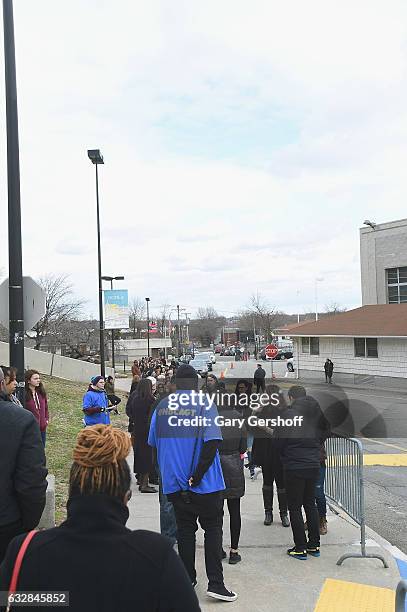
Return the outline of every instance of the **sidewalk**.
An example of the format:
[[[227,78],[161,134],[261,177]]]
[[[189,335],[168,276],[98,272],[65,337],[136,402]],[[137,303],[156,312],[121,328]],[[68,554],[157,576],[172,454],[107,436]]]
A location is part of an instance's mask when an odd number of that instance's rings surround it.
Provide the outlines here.
[[[356,587],[358,583],[395,590],[400,574],[389,544],[372,531],[368,532],[367,553],[376,552],[383,555],[390,566],[386,570],[378,559],[347,559],[341,567],[335,564],[344,552],[360,552],[359,538],[360,530],[345,516],[328,514],[328,536],[321,536],[321,557],[299,561],[286,556],[286,549],[292,545],[292,528],[282,528],[275,499],[274,515],[275,523],[269,527],[263,526],[262,479],[260,472],[257,481],[252,481],[246,476],[246,494],[242,500],[242,530],[240,548],[243,562],[231,567],[225,560],[224,565],[225,585],[236,591],[240,597],[233,603],[222,603],[210,600],[206,595],[207,582],[205,573],[202,530],[198,529],[196,564],[198,576],[198,584],[196,590],[203,612],[208,612],[223,607],[241,612],[269,612],[273,610],[280,612],[314,612],[321,591],[324,587],[324,599],[319,602],[318,612],[352,612],[363,610],[387,612],[394,609],[393,594],[382,589],[370,590]],[[130,517],[127,526],[132,529],[142,528],[159,531],[159,510],[158,495],[140,494],[133,485],[133,496],[130,502]],[[224,522],[224,548],[228,551],[229,538],[228,515],[226,508]],[[327,578],[354,583],[349,586],[341,582],[330,582],[324,585]],[[381,603],[379,608],[373,606],[384,598],[388,604]],[[345,603],[347,596],[352,598],[352,603]]]

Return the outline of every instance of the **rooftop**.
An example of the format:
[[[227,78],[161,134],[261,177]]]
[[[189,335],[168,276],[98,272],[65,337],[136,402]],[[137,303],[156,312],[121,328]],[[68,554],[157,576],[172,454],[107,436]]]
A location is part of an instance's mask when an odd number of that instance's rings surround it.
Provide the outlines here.
[[[407,337],[407,303],[405,304],[390,304],[368,305],[342,313],[325,317],[318,321],[301,323],[295,326],[290,326],[289,334],[293,337],[312,336],[339,336],[362,337]]]

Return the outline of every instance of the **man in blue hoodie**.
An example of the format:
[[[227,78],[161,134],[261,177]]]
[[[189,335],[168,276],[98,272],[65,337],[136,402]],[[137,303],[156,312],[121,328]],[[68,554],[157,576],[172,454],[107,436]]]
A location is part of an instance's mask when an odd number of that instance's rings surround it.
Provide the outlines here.
[[[105,385],[105,379],[101,376],[96,376],[91,378],[89,388],[83,398],[83,402],[84,422],[86,426],[89,426],[97,424],[110,424],[110,415],[108,409],[109,402],[106,393],[104,389]]]
[[[177,368],[176,379],[176,392],[162,399],[152,417],[149,436],[149,445],[157,449],[157,457],[161,475],[163,492],[173,504],[178,528],[178,551],[194,586],[196,585],[195,557],[195,536],[198,520],[205,533],[205,559],[208,582],[207,595],[223,601],[234,601],[238,596],[224,586],[221,556],[222,547],[223,503],[222,492],[225,486],[218,449],[222,440],[221,430],[216,421],[218,414],[216,406],[204,392],[198,392],[198,374],[190,365],[182,365]]]

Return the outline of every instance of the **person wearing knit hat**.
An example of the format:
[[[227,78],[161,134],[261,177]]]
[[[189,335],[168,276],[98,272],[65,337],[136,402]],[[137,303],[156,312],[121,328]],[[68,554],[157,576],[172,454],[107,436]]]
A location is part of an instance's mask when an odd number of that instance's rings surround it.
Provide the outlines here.
[[[126,527],[129,516],[128,504],[131,494],[131,476],[127,459],[131,446],[127,432],[100,424],[82,429],[77,436],[69,480],[69,497],[67,505],[67,519],[61,526],[36,532],[29,544],[18,581],[18,590],[42,591],[45,584],[48,591],[65,591],[69,593],[69,612],[98,612],[102,610],[182,612],[200,612],[198,600],[180,560],[169,540],[154,532],[139,529],[134,531]],[[8,548],[6,557],[0,571],[0,591],[8,591],[14,566],[25,535],[13,539]]]
[[[191,390],[198,391],[198,382],[199,380],[197,371],[191,366],[187,364],[182,364],[184,365],[179,366],[176,372],[176,383],[177,389],[182,390]]]
[[[110,424],[110,417],[108,409],[109,402],[104,388],[105,386],[105,380],[103,376],[98,375],[91,378],[89,387],[83,398],[83,402],[84,422],[85,426],[100,424]]]

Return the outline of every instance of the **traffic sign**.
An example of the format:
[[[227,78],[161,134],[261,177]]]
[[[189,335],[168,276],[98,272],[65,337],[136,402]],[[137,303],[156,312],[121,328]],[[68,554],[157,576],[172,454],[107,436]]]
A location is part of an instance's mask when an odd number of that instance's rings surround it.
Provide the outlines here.
[[[23,277],[24,311],[24,327],[25,331],[30,331],[44,315],[46,311],[46,299],[45,292],[39,284],[30,277]],[[9,329],[9,281],[7,277],[0,285],[0,322],[5,328]]]
[[[270,344],[266,346],[265,350],[266,356],[272,359],[274,359],[278,353],[278,348],[277,346],[273,344]]]

